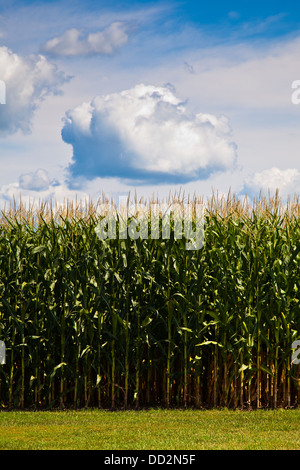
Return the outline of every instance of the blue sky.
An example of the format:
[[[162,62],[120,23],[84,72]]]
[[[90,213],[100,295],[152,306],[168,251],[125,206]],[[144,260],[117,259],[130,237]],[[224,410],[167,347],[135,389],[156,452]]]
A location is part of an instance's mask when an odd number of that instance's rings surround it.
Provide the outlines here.
[[[140,196],[149,197],[154,193],[163,197],[180,188],[189,193],[210,196],[213,190],[226,193],[229,189],[239,195],[253,196],[279,188],[283,199],[300,191],[299,151],[300,147],[300,106],[292,102],[293,83],[300,78],[300,6],[296,2],[180,1],[82,1],[78,0],[18,1],[0,0],[0,79],[6,83],[6,104],[0,104],[0,207],[22,194],[23,199],[57,199],[91,196],[95,200],[104,192],[115,199],[136,190]]]

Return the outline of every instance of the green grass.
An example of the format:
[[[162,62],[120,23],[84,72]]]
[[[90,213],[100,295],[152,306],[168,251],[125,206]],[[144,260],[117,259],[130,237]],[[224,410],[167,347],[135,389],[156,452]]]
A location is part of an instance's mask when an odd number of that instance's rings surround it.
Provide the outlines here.
[[[7,450],[300,450],[300,410],[259,410],[255,411],[211,410],[206,411],[194,410],[158,410],[145,411],[121,411],[113,412],[97,410],[28,412],[24,411],[0,412],[0,450]]]

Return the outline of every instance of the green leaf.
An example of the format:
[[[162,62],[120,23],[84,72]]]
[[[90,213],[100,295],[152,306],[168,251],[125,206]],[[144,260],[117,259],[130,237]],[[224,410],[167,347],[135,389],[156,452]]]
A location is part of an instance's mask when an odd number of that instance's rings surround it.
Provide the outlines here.
[[[222,348],[224,347],[223,345],[215,341],[204,341],[204,342],[196,344],[195,346],[202,346],[212,344],[217,345]]]
[[[263,365],[260,365],[260,370],[261,370],[267,373],[267,374],[272,376],[273,378],[274,376],[274,375],[271,370],[267,367]]]
[[[152,322],[153,318],[149,316],[148,316],[142,321],[141,326],[143,328],[147,327],[151,322]]]
[[[186,331],[190,333],[193,333],[193,330],[189,328],[185,327],[179,327],[178,330],[181,330]]]
[[[220,319],[218,314],[215,312],[209,310],[205,311],[213,318],[214,318],[218,323]]]
[[[53,380],[55,376],[57,371],[68,364],[64,363],[66,362],[63,362],[61,363],[54,367],[54,368],[50,376],[50,381],[52,381]]]
[[[36,254],[41,252],[44,251],[45,251],[46,247],[45,245],[41,245],[32,249],[32,254]]]
[[[98,387],[101,381],[102,377],[101,375],[97,374],[96,383],[96,387]]]

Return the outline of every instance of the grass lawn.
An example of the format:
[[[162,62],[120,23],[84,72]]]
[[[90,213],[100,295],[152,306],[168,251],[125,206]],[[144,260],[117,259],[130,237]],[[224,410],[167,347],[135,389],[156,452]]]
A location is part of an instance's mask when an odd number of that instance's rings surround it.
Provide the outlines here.
[[[145,450],[282,450],[300,450],[300,410],[276,410],[240,411],[218,410],[201,411],[189,410],[153,410],[146,411],[119,411],[113,412],[98,410],[24,412],[21,411],[0,411],[0,450]]]

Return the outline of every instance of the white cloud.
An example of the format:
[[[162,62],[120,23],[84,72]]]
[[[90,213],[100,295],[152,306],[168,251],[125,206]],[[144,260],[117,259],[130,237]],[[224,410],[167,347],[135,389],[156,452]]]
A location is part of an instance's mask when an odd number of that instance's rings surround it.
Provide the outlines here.
[[[71,190],[62,182],[55,182],[39,189],[21,187],[20,182],[15,182],[2,186],[0,189],[0,209],[8,206],[16,201],[17,205],[21,200],[24,205],[35,203],[40,204],[40,201],[51,201],[59,203],[62,203],[67,200],[74,201],[78,198],[80,200],[88,199],[88,193],[81,191],[75,191]]]
[[[5,136],[16,132],[20,130],[26,133],[30,132],[34,112],[40,103],[47,95],[59,93],[59,88],[67,79],[62,72],[58,71],[56,66],[50,63],[44,56],[40,55],[36,56],[22,57],[14,53],[6,47],[0,47],[0,77],[4,82],[6,86],[6,105],[1,105],[0,112],[0,136]]]
[[[194,114],[188,112],[185,105],[176,97],[170,87],[159,87],[140,84],[131,89],[108,95],[95,97],[91,102],[82,104],[67,113],[62,134],[63,140],[73,146],[73,161],[70,169],[73,176],[84,176],[90,179],[108,176],[122,177],[131,180],[158,182],[185,182],[201,178],[207,178],[212,172],[232,168],[236,160],[236,146],[231,141],[231,131],[226,117],[200,113]]]
[[[49,177],[48,171],[39,169],[34,172],[30,173],[31,179],[31,183],[26,188],[21,184],[22,176],[16,181],[0,186],[0,210],[11,205],[15,201],[18,205],[20,200],[25,205],[32,205],[36,203],[39,207],[41,201],[52,201],[53,204],[63,204],[67,201],[81,203],[79,202],[91,201],[95,203],[105,195],[109,200],[113,199],[117,203],[120,196],[128,196],[129,192],[134,195],[134,188],[130,188],[116,179],[105,179],[97,178],[92,181],[85,181],[85,185],[84,189],[77,187],[71,189],[62,178],[54,179]],[[39,187],[33,188],[38,184],[32,184],[34,179],[40,174]],[[170,188],[166,188],[166,195],[169,194]],[[151,197],[152,193],[150,190],[147,196]],[[45,177],[46,181],[42,184]],[[142,195],[145,196],[144,190]],[[28,183],[30,182],[28,177]]]
[[[49,176],[47,171],[43,169],[38,169],[34,172],[29,173],[21,175],[20,174],[19,181],[19,187],[22,189],[36,191],[40,191],[47,190],[51,184],[53,184],[54,183],[50,181]]]
[[[75,28],[65,31],[61,36],[51,39],[44,45],[43,50],[47,53],[62,56],[71,56],[95,54],[112,54],[119,48],[128,42],[129,35],[128,37],[129,24],[124,22],[114,22],[109,26],[101,31],[100,31],[84,36],[83,32]]]
[[[245,184],[242,192],[253,196],[259,194],[260,190],[264,194],[268,194],[269,190],[272,195],[278,190],[279,191],[279,195],[285,198],[289,196],[293,197],[295,194],[300,192],[300,173],[297,169],[293,168],[282,170],[276,167],[272,167],[272,168],[257,172],[245,179]]]

